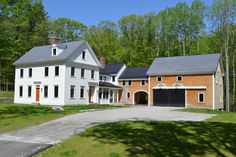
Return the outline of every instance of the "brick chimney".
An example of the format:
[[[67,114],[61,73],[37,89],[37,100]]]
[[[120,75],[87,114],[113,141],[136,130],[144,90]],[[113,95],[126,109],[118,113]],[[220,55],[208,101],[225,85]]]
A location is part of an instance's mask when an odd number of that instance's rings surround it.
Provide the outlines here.
[[[105,63],[106,65],[105,58],[104,57],[100,57],[100,63],[103,69],[105,68]]]
[[[56,36],[52,36],[51,39],[51,45],[54,45],[55,43],[55,45],[59,43],[60,43],[60,38]]]

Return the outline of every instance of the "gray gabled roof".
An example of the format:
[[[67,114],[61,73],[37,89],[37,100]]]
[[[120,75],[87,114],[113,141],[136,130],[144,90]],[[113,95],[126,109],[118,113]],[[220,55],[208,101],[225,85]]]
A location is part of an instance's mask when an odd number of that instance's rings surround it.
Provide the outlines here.
[[[117,74],[121,69],[124,65],[123,63],[117,63],[115,64],[105,64],[105,68],[100,68],[99,73],[100,71],[100,74],[108,75],[113,74]]]
[[[147,77],[146,72],[148,71],[148,67],[127,67],[124,71],[119,78],[120,80],[125,79],[147,79],[148,75]]]
[[[65,62],[71,59],[69,58],[76,53],[81,52],[85,49],[88,48],[95,57],[96,62],[100,65],[99,62],[94,53],[91,49],[87,42],[88,41],[82,40],[81,41],[77,41],[64,43],[59,45],[64,46],[66,47],[64,51],[58,55],[56,56],[52,56],[51,53],[51,45],[40,46],[36,47],[33,48],[16,61],[12,64],[16,66],[25,65],[30,65],[46,63],[52,63]]]
[[[193,74],[211,74],[215,73],[218,64],[220,59],[220,54],[207,54],[203,55],[182,56],[171,57],[157,58],[155,59],[147,72],[147,75],[174,75]]]

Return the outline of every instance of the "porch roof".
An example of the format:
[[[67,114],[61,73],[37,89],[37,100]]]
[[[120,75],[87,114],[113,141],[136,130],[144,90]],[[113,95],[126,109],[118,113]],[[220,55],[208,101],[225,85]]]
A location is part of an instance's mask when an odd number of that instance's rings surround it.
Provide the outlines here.
[[[116,88],[121,89],[121,87],[108,82],[104,82],[100,81],[99,83],[99,87],[103,87],[112,88]]]

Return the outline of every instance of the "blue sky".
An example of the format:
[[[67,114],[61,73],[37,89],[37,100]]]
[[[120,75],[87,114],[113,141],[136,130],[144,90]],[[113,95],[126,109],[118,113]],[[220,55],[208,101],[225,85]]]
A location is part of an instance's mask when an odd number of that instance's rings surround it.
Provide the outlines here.
[[[97,25],[100,21],[104,20],[108,20],[116,22],[120,19],[120,17],[132,14],[142,15],[149,12],[158,12],[165,9],[167,7],[171,7],[175,6],[179,2],[185,2],[190,5],[194,0],[58,0],[60,1],[52,0],[43,0],[44,6],[50,17],[54,19],[61,17],[66,17],[75,20],[79,21],[89,26],[92,25]],[[214,0],[203,0],[207,5],[211,5]]]

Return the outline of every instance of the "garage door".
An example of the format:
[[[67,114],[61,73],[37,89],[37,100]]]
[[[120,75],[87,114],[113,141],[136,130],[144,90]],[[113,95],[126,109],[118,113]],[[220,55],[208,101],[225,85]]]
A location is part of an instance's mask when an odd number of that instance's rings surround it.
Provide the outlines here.
[[[185,90],[183,89],[154,89],[153,92],[153,101],[155,106],[167,106],[180,107],[184,107],[185,105]]]

